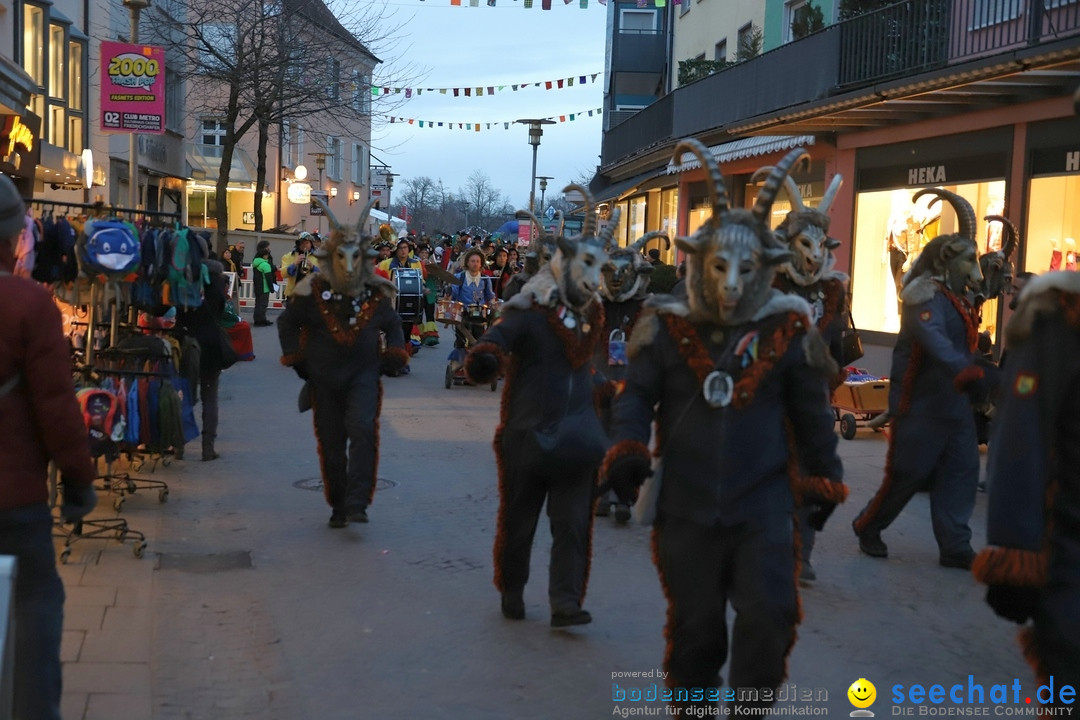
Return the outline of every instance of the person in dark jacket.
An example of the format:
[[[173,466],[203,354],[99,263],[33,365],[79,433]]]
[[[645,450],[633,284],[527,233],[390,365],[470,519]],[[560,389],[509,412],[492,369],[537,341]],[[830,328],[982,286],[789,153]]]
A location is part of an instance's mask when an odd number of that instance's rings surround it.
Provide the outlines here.
[[[77,403],[71,375],[71,360],[57,305],[45,287],[28,279],[12,276],[16,243],[24,225],[25,206],[13,181],[0,173],[0,304],[4,309],[0,316],[0,555],[16,557],[17,563],[14,588],[14,668],[12,680],[14,718],[41,720],[59,720],[62,684],[60,654],[65,591],[55,566],[47,471],[50,461],[56,464],[63,482],[62,518],[69,522],[82,518],[96,506],[96,495],[92,485],[96,473],[90,453],[87,429]]]
[[[588,624],[592,616],[583,607],[590,564],[594,476],[607,443],[596,414],[590,358],[597,344],[603,341],[603,309],[597,293],[600,269],[608,258],[604,249],[611,236],[596,238],[592,202],[587,190],[573,185],[586,199],[586,220],[581,237],[557,239],[559,249],[549,264],[539,270],[504,307],[502,317],[471,349],[464,366],[468,377],[475,384],[488,384],[505,365],[505,380],[499,425],[494,439],[500,499],[494,548],[495,585],[501,594],[501,611],[508,620],[525,618],[524,588],[529,578],[530,555],[537,521],[546,498],[552,537],[548,592],[552,627]]]
[[[221,263],[208,259],[205,263],[209,272],[209,281],[204,286],[204,301],[202,305],[194,308],[181,308],[177,314],[177,326],[198,341],[200,347],[199,364],[199,394],[202,404],[202,461],[211,461],[221,457],[215,449],[215,442],[218,432],[218,391],[220,376],[223,369],[223,334],[220,326],[226,303],[226,287]]]
[[[1035,669],[1038,683],[1060,686],[1080,686],[1080,625],[1077,620],[1080,603],[1080,442],[1080,418],[1075,410],[1080,402],[1080,272],[1054,272],[1029,280],[1006,331],[1010,359],[995,419],[987,467],[989,493],[987,523],[987,547],[980,552],[972,568],[976,579],[988,585],[986,600],[999,616],[1025,626],[1021,632],[1023,653]]]
[[[374,499],[378,464],[379,422],[382,393],[380,374],[398,375],[407,364],[411,353],[406,352],[400,317],[394,308],[395,285],[375,275],[373,260],[376,255],[367,240],[343,228],[323,204],[332,232],[319,251],[320,272],[308,275],[296,287],[293,298],[278,321],[278,331],[282,352],[281,363],[290,367],[305,381],[313,413],[325,494],[332,511],[329,527],[344,528],[351,522],[368,523],[367,508]],[[358,224],[362,228],[373,202],[364,211]],[[380,350],[380,333],[385,333],[387,348]]]
[[[931,521],[939,550],[940,566],[970,570],[975,554],[971,544],[970,518],[974,509],[979,473],[979,452],[972,403],[986,401],[993,386],[994,370],[977,352],[978,313],[967,297],[968,289],[979,286],[982,278],[975,239],[975,213],[967,201],[947,190],[936,188],[919,191],[912,200],[928,193],[946,198],[956,209],[960,232],[936,237],[927,244],[908,273],[900,297],[903,302],[900,332],[892,356],[889,410],[892,425],[883,481],[877,492],[852,524],[862,552],[873,557],[886,558],[889,551],[881,536],[915,493],[930,480]]]
[[[635,502],[642,482],[652,475],[636,509],[642,521],[654,524],[653,554],[668,603],[664,668],[672,699],[668,713],[675,717],[716,715],[720,671],[728,656],[727,604],[736,612],[731,634],[728,687],[754,689],[754,700],[738,699],[739,705],[771,706],[758,692],[781,686],[800,617],[798,594],[798,536],[792,530],[796,503],[813,501],[819,508],[814,521],[819,525],[846,495],[826,380],[836,369],[812,323],[806,302],[772,288],[774,268],[791,257],[769,228],[770,207],[784,175],[805,150],[794,149],[769,176],[752,210],[729,207],[721,173],[707,148],[695,139],[677,145],[676,163],[688,149],[708,170],[707,181],[713,201],[713,215],[692,237],[675,240],[688,256],[687,301],[667,296],[650,300],[631,337],[629,373],[624,391],[615,399],[612,445],[601,472],[623,503]],[[657,446],[654,454],[648,445],[655,421]]]

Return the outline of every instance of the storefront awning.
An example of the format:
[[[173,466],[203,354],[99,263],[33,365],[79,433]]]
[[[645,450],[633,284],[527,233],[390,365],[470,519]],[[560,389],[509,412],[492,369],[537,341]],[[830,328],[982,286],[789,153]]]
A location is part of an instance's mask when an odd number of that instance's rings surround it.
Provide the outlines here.
[[[612,184],[595,193],[594,199],[596,204],[612,201],[636,190],[643,185],[665,173],[665,168],[658,168]],[[570,197],[568,194],[567,199],[573,202],[581,202],[581,197]]]
[[[200,186],[213,186],[217,184],[221,162],[221,146],[192,144],[188,146],[186,156],[191,169],[191,180]],[[229,176],[229,188],[252,190],[257,174],[256,168],[247,152],[240,148],[234,148]]]
[[[755,156],[759,156],[792,149],[798,147],[807,147],[815,143],[814,135],[783,136],[753,136],[708,147],[709,152],[718,164]],[[681,159],[682,163],[676,167],[674,161],[669,162],[666,169],[667,175],[701,167],[700,161],[691,153],[684,153]]]

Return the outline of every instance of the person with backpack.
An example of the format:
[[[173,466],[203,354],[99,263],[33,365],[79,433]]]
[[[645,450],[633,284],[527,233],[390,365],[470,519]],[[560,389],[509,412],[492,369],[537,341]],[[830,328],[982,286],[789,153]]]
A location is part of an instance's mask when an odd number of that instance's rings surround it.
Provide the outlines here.
[[[255,299],[253,326],[269,326],[273,324],[267,320],[266,314],[269,303],[269,297],[274,288],[274,267],[268,243],[267,245],[259,247],[251,264],[253,276],[252,281]]]
[[[55,566],[47,470],[50,461],[58,467],[64,488],[60,515],[67,522],[76,522],[94,509],[97,499],[92,483],[96,474],[90,455],[88,433],[77,403],[71,375],[71,360],[59,312],[49,291],[33,280],[12,276],[15,246],[24,226],[25,205],[10,177],[0,174],[0,304],[5,309],[0,315],[0,543],[0,555],[15,556],[18,563],[14,591],[15,642],[13,687],[14,717],[59,720],[62,683],[60,653],[63,620],[64,588]]]

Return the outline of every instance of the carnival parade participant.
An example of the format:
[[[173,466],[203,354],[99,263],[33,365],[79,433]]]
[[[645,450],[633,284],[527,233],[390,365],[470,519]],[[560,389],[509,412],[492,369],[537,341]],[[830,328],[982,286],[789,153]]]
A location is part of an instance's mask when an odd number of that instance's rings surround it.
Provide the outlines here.
[[[313,255],[314,243],[311,233],[301,232],[297,240],[293,251],[284,255],[281,261],[281,270],[285,280],[285,286],[284,295],[286,299],[292,298],[296,283],[303,279],[308,273],[318,271],[318,259]]]
[[[449,295],[452,300],[463,303],[467,308],[471,306],[488,306],[495,298],[491,276],[483,269],[483,255],[479,249],[473,248],[466,252],[464,258],[464,270],[456,274],[459,284],[449,284]],[[464,326],[455,326],[455,347],[448,358],[453,368],[457,369],[465,360],[465,349],[469,344],[465,330],[475,339],[480,336],[486,328],[485,323],[479,320],[471,321],[468,317],[463,320]]]
[[[326,499],[332,510],[329,527],[340,528],[351,522],[368,522],[366,510],[374,498],[379,442],[379,421],[382,393],[380,374],[398,375],[409,362],[399,316],[394,308],[395,285],[374,275],[373,251],[355,230],[343,228],[324,204],[331,227],[330,237],[319,251],[321,273],[310,275],[298,284],[292,301],[277,322],[284,366],[291,366],[306,383],[305,391],[314,414],[314,424]],[[380,331],[386,334],[387,348],[380,351]],[[362,228],[373,202],[364,211],[358,226]]]
[[[600,292],[603,302],[605,320],[603,334],[606,341],[597,347],[593,356],[594,370],[608,381],[602,396],[600,416],[605,431],[609,431],[611,423],[611,401],[618,387],[625,381],[628,359],[626,354],[627,342],[642,311],[654,266],[642,255],[641,250],[653,239],[662,237],[670,249],[670,240],[663,232],[649,232],[626,248],[610,248],[610,262],[602,268]],[[598,498],[595,509],[596,516],[609,516],[613,504],[616,524],[626,525],[631,517],[630,506],[620,500],[609,490]],[[611,222],[617,226],[619,209],[615,208]]]
[[[1047,684],[1052,676],[1059,687],[1080,685],[1080,624],[1076,621],[1080,600],[1080,445],[1077,441],[1080,422],[1075,411],[1080,395],[1080,272],[1054,272],[1029,280],[1005,332],[1010,354],[1001,402],[996,412],[987,468],[989,491],[987,546],[972,565],[975,578],[989,586],[985,599],[1000,617],[1025,626],[1021,633],[1023,652],[1035,669],[1038,683]]]
[[[494,548],[495,585],[501,594],[501,611],[508,620],[525,618],[524,588],[529,578],[530,557],[537,520],[546,500],[552,538],[548,591],[552,627],[588,624],[592,617],[582,606],[589,574],[594,476],[607,444],[596,414],[590,358],[597,343],[602,342],[603,310],[598,294],[600,268],[608,259],[604,249],[611,237],[596,237],[591,197],[581,186],[572,185],[564,191],[578,190],[586,199],[585,224],[581,235],[574,238],[557,237],[558,249],[549,266],[542,268],[504,308],[501,317],[470,351],[465,368],[472,382],[486,385],[504,367],[506,375],[499,424],[494,439],[500,499]]]
[[[850,325],[847,299],[849,279],[847,275],[836,270],[834,250],[840,245],[838,240],[829,236],[829,210],[843,182],[842,176],[836,174],[816,209],[804,206],[799,189],[790,175],[785,177],[785,188],[793,207],[776,230],[776,237],[787,245],[792,253],[792,260],[779,266],[774,286],[783,292],[796,295],[807,301],[812,310],[811,318],[840,370],[830,379],[829,388],[832,392],[843,382],[846,374],[843,368],[856,359],[844,357],[843,334]],[[802,506],[796,515],[801,542],[802,563],[799,579],[807,583],[817,578],[811,562],[811,556],[815,541],[815,530],[811,521],[813,506]]]
[[[378,263],[378,268],[386,272],[389,278],[394,282],[396,272],[403,269],[418,270],[421,274],[422,279],[426,279],[427,272],[420,260],[413,256],[411,247],[408,241],[400,238],[396,243],[393,256]],[[402,326],[403,336],[413,349],[414,354],[420,343],[419,331],[412,320],[402,320]]]
[[[71,374],[71,358],[58,309],[50,292],[42,284],[10,274],[15,266],[15,250],[24,227],[26,210],[17,187],[7,175],[0,174],[0,302],[5,310],[0,315],[0,547],[0,555],[16,557],[17,565],[12,587],[13,612],[8,630],[13,633],[13,673],[8,679],[7,713],[18,719],[59,720],[62,688],[61,646],[65,592],[57,570],[52,536],[53,520],[49,508],[48,464],[54,461],[62,477],[63,499],[59,517],[71,523],[92,512],[97,502],[92,483],[96,474],[91,458],[87,430],[77,402]]]
[[[792,150],[771,173],[752,210],[730,207],[719,168],[704,144],[686,139],[674,150],[677,163],[688,150],[706,167],[713,214],[693,236],[675,241],[687,255],[687,301],[665,296],[649,300],[629,343],[629,370],[624,391],[615,399],[611,447],[601,473],[623,502],[633,503],[644,480],[639,517],[654,524],[653,551],[668,604],[664,669],[671,689],[717,688],[730,643],[729,687],[735,688],[776,688],[783,682],[800,615],[797,585],[798,537],[792,530],[796,502],[814,502],[822,519],[846,496],[826,380],[837,371],[811,319],[807,302],[772,288],[775,268],[792,256],[769,228],[770,208],[785,174],[805,150]],[[716,703],[691,698],[668,707],[674,717],[716,712]],[[725,616],[729,602],[736,614],[730,636]],[[648,447],[654,419],[657,425],[655,452]]]
[[[979,472],[979,454],[972,404],[987,400],[996,371],[982,361],[977,352],[978,313],[968,298],[968,290],[980,287],[982,279],[975,239],[975,213],[965,199],[949,191],[935,187],[916,192],[913,202],[926,193],[945,199],[956,209],[960,232],[936,237],[927,244],[906,275],[900,297],[903,302],[900,332],[892,356],[889,413],[892,425],[882,485],[852,524],[862,551],[871,557],[887,558],[889,550],[880,535],[900,513],[917,490],[930,481],[931,520],[939,551],[939,565],[969,570],[975,554],[971,546],[970,518],[974,509]]]

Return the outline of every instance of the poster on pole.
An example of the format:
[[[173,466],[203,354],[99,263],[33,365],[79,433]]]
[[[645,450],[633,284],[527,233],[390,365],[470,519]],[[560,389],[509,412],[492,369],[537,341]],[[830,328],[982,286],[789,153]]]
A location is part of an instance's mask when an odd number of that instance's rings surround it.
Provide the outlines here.
[[[105,132],[161,134],[165,133],[165,75],[164,48],[109,41],[103,41],[101,45],[101,79],[100,84],[101,130]]]

